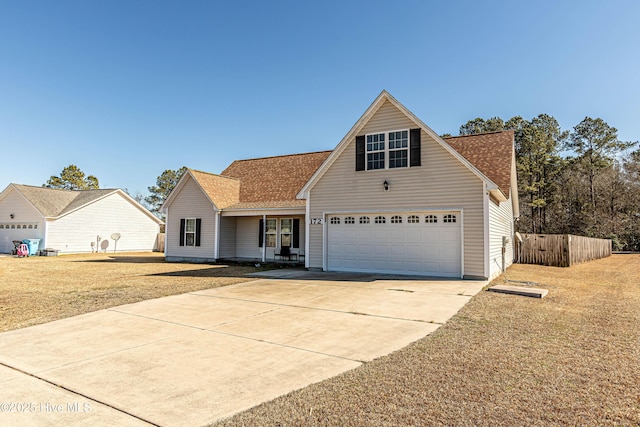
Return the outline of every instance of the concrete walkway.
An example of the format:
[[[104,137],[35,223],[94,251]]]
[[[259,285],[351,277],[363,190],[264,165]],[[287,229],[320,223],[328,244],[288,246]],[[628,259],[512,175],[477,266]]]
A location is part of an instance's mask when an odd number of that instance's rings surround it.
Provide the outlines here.
[[[91,313],[50,323],[0,334],[0,425],[181,426],[205,425],[279,396],[357,367],[363,363],[397,350],[433,332],[469,301],[487,282],[419,279],[309,273],[286,279],[261,279],[241,284],[146,301]]]

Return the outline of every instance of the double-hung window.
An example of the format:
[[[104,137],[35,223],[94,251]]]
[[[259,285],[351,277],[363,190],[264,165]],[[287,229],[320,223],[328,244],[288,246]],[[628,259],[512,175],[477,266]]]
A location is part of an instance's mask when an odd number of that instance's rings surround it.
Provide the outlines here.
[[[280,219],[280,239],[281,247],[291,247],[291,240],[293,223],[293,219]]]
[[[200,246],[201,225],[202,221],[200,218],[181,218],[180,221],[180,227],[179,246]]]
[[[189,218],[185,220],[185,234],[184,236],[185,246],[195,246],[196,224],[196,218]]]
[[[266,219],[266,247],[276,247],[277,239],[277,219]]]
[[[376,134],[370,134],[366,136],[367,164],[367,170],[378,169],[385,169],[385,133],[380,133]]]
[[[367,170],[391,168],[403,168],[409,166],[409,130],[400,130],[366,135]]]
[[[399,168],[408,166],[408,131],[406,130],[401,131],[389,132],[389,168]]]

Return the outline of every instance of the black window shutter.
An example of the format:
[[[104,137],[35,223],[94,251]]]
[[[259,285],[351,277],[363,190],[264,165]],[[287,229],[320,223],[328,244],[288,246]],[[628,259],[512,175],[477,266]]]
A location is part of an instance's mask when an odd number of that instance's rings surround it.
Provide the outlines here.
[[[200,246],[201,244],[201,224],[202,220],[199,218],[197,218],[196,221],[195,243],[195,246]]]
[[[421,166],[421,129],[410,129],[410,166],[412,167],[417,166]]]
[[[179,244],[180,246],[184,246],[185,224],[185,219],[183,218],[184,219],[180,219],[180,229]]]
[[[260,219],[259,222],[259,247],[262,247],[263,245],[264,233],[264,223],[263,219]]]
[[[299,248],[300,232],[299,233],[300,224],[300,220],[294,217],[293,222],[293,240],[292,244],[293,248]]]
[[[366,151],[365,136],[364,135],[360,136],[356,136],[356,171],[360,171],[365,170],[366,166]]]

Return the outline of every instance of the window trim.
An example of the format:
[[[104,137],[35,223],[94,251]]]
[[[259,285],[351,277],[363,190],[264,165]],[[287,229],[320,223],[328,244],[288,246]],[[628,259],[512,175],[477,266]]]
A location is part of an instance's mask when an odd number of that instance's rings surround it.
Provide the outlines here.
[[[289,243],[288,247],[291,248],[293,247],[293,218],[280,218],[279,221],[279,228],[278,233],[279,243],[280,243],[279,247],[283,247],[282,241],[282,237],[285,236],[289,236]],[[290,221],[290,228],[289,232],[283,232],[283,227],[282,225],[283,221],[288,221],[286,220]]]
[[[387,131],[388,148],[388,152],[387,169],[399,169],[406,168],[410,167],[410,129],[405,129],[407,130]],[[391,133],[399,133],[397,132],[403,133],[401,132],[406,132],[406,147],[394,148],[393,149],[390,147],[391,143]],[[406,166],[397,166],[391,167],[391,153],[399,152],[404,150],[406,153]]]
[[[191,246],[195,247],[196,245],[196,241],[197,223],[196,218],[184,218],[184,237],[183,235],[184,241],[184,246]],[[191,220],[193,223],[193,231],[188,231],[189,223]],[[190,244],[187,236],[192,235],[193,238],[191,244]]]
[[[265,229],[265,240],[264,244],[266,248],[277,247],[278,241],[278,218],[267,218],[264,225]],[[272,231],[269,229],[268,225],[272,220],[275,226]],[[269,236],[274,236],[275,238],[272,245],[269,244]]]
[[[403,129],[389,130],[368,133],[364,135],[364,140],[365,170],[369,171],[376,170],[402,169],[411,167],[411,129],[407,128],[403,128]],[[389,137],[391,133],[395,133],[398,132],[407,132],[407,148],[390,148],[390,142]],[[406,166],[394,167],[390,167],[390,153],[393,152],[402,151],[403,149],[407,154],[407,162]],[[368,150],[368,142],[369,136],[379,135],[381,134],[385,135],[384,148],[383,150]],[[376,153],[383,153],[384,157],[384,168],[369,168],[369,154],[373,154]]]

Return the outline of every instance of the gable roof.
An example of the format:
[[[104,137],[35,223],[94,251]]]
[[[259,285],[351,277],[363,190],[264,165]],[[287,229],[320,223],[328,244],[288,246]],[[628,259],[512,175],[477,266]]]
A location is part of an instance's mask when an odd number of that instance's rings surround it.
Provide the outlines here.
[[[239,202],[240,180],[205,172],[189,169],[188,172],[200,187],[212,203],[219,209],[224,209]]]
[[[235,178],[240,180],[239,202],[232,207],[237,208],[284,207],[305,206],[305,201],[296,199],[296,195],[332,152],[330,151],[315,152],[234,161],[223,171],[221,175],[228,178]]]
[[[118,193],[157,222],[162,223],[163,222],[120,189],[73,190],[67,190],[33,186],[18,184],[10,184],[2,193],[8,193],[9,189],[13,189],[19,193],[37,210],[46,218],[56,218],[61,217],[109,195],[114,193]]]
[[[480,170],[480,168],[446,142],[436,133],[392,96],[384,89],[360,118],[343,138],[320,168],[315,172],[311,178],[299,192],[297,197],[303,199],[308,197],[308,192],[342,153],[371,118],[380,108],[385,102],[389,102],[399,110],[446,150],[457,159],[474,174],[486,183],[488,192],[489,191],[500,199],[506,200],[505,196],[509,194],[508,187],[506,192],[495,182],[488,176]],[[511,171],[511,160],[506,166]]]
[[[510,192],[511,176],[511,165],[514,152],[514,131],[498,131],[487,133],[443,138],[443,140],[474,165],[485,175],[498,186],[504,195],[509,196]]]

